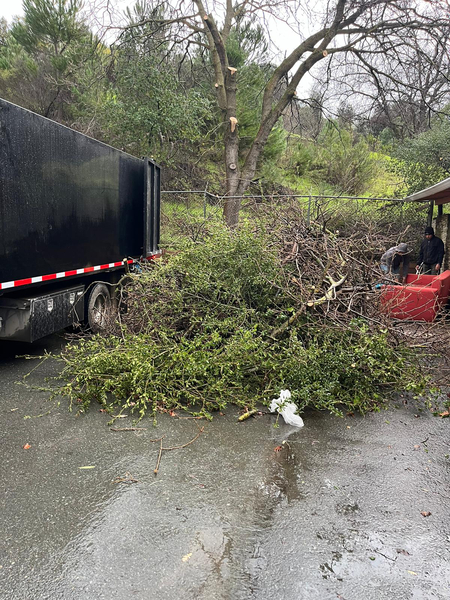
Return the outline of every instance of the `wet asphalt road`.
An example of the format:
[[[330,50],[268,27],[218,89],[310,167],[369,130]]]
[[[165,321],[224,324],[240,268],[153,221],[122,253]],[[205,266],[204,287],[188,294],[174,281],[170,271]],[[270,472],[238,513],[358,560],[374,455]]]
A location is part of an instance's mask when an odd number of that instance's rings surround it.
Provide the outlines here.
[[[364,417],[335,418],[324,414],[306,413],[304,429],[294,430],[284,425],[275,430],[273,417],[265,415],[238,424],[234,408],[205,425],[205,432],[187,448],[163,453],[158,476],[153,475],[160,443],[150,441],[165,435],[164,446],[182,445],[198,434],[196,421],[161,416],[155,429],[149,421],[141,425],[147,429],[134,432],[111,432],[107,426],[108,417],[94,408],[86,416],[76,417],[65,406],[49,405],[45,394],[16,384],[37,363],[13,356],[17,353],[58,349],[62,342],[56,335],[34,347],[0,346],[0,398],[2,469],[0,564],[0,600],[132,600],[247,600],[391,600],[448,599],[450,595],[450,465],[449,422],[409,404]],[[49,362],[28,377],[37,386],[59,367]],[[134,479],[138,482],[115,482],[117,478]]]

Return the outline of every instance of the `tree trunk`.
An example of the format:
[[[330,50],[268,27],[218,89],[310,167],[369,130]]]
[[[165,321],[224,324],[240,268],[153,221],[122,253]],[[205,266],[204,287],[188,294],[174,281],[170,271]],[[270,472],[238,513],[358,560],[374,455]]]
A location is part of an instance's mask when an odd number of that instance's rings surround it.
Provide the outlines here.
[[[239,220],[239,216],[242,200],[242,196],[249,186],[256,173],[258,162],[268,137],[278,117],[273,114],[261,127],[253,144],[247,156],[243,170],[241,171],[237,162],[238,158],[238,138],[235,131],[232,135],[228,128],[230,135],[225,135],[225,151],[227,175],[227,196],[230,198],[225,200],[224,209],[224,217],[228,226],[233,227],[237,225]],[[229,160],[237,160],[231,164]]]
[[[237,195],[240,182],[239,153],[239,145],[238,126],[236,116],[236,70],[228,68],[225,78],[227,105],[226,109],[223,113],[224,117],[224,140],[225,156],[226,178],[226,196],[223,211],[224,218],[228,227],[233,227],[238,224],[240,204],[240,200],[233,197]]]

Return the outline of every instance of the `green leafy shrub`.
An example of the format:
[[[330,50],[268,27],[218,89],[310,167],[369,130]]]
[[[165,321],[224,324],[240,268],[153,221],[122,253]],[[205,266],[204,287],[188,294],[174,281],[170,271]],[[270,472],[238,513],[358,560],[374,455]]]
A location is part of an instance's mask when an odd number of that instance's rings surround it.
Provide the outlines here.
[[[314,159],[311,164],[311,169],[315,171],[317,176],[340,191],[355,195],[364,193],[376,173],[377,162],[371,154],[367,142],[362,138],[357,138],[353,131],[342,128],[329,121],[322,131],[319,137]]]
[[[296,176],[300,177],[304,175],[308,170],[310,166],[313,159],[313,153],[309,145],[305,142],[299,142],[293,150],[289,159],[289,164],[288,168],[293,170]]]
[[[403,179],[404,185],[399,189],[398,193],[409,195],[435,184],[449,176],[450,170],[450,124],[447,116],[440,116],[434,120],[431,129],[411,139],[407,140],[395,150],[392,165],[393,171]]]

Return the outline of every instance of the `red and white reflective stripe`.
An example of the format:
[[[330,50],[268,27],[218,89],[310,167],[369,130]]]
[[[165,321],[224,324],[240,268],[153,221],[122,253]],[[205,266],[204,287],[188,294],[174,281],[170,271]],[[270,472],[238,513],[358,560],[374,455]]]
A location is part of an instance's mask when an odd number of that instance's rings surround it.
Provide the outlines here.
[[[122,267],[124,264],[124,260],[119,262],[116,262],[66,271],[18,280],[0,283],[0,290],[8,289],[36,283],[40,283],[52,280],[64,278],[98,271],[115,268]],[[161,256],[162,252],[160,251],[147,257],[148,260],[152,260]],[[132,264],[134,261],[131,259],[125,261],[128,264]]]
[[[117,262],[88,267],[50,274],[18,280],[0,283],[0,290],[19,287],[21,286],[44,282],[52,280],[64,278],[98,271],[120,267],[124,265],[123,261]],[[127,264],[132,264],[134,260],[126,260]]]

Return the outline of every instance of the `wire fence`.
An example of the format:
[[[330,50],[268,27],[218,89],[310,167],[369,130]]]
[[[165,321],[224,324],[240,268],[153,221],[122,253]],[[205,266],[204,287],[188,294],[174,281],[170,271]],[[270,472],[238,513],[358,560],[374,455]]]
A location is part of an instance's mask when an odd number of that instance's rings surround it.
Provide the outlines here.
[[[380,231],[387,244],[395,245],[405,241],[413,251],[411,258],[416,259],[425,226],[429,220],[429,204],[389,198],[376,198],[330,195],[302,195],[298,194],[268,195],[248,195],[234,198],[241,200],[241,213],[244,218],[253,219],[272,211],[274,216],[285,218],[295,210],[295,216],[308,224],[318,224],[325,230],[336,232],[345,237],[351,236],[360,227],[370,226]],[[175,246],[181,237],[189,237],[194,240],[209,223],[221,222],[223,207],[226,197],[213,194],[205,190],[167,190],[162,192],[162,245],[166,247]]]

